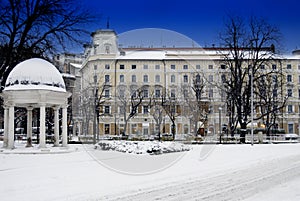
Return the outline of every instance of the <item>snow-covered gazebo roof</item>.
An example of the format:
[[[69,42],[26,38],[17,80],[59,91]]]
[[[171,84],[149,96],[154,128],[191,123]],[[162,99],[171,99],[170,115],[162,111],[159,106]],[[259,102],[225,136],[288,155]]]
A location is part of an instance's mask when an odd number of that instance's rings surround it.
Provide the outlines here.
[[[12,70],[7,79],[5,87],[2,93],[3,98],[6,103],[11,104],[22,107],[38,107],[42,104],[46,105],[47,107],[51,107],[65,105],[67,104],[67,99],[71,94],[68,92],[66,90],[65,84],[62,76],[55,66],[49,62],[45,60],[37,58],[33,58],[27,60],[20,63]]]
[[[54,65],[45,60],[37,58],[33,58],[20,63],[12,70],[7,79],[5,89],[3,90],[33,90],[38,89],[56,91],[62,92],[66,92],[65,85],[64,81],[60,72],[56,69]]]

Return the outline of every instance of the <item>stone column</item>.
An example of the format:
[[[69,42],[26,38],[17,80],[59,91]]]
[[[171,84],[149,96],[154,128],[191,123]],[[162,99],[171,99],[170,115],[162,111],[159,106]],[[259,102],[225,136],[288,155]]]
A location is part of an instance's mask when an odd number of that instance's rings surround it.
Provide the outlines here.
[[[4,107],[4,134],[3,138],[4,136],[3,143],[3,148],[7,148],[8,144],[8,129],[9,123],[8,125],[9,121],[8,112],[8,107]]]
[[[63,106],[62,111],[62,145],[63,147],[67,147],[68,143],[67,134],[67,106]]]
[[[45,122],[46,116],[45,105],[41,105],[40,108],[40,134],[39,132],[40,138],[40,142],[39,147],[42,148],[46,148],[46,138],[45,134],[46,136]]]
[[[14,107],[12,104],[10,107],[9,105],[8,114],[8,139],[7,148],[12,149],[14,148]]]
[[[53,108],[54,110],[54,146],[59,146],[59,107],[55,107]]]
[[[27,110],[27,142],[26,147],[32,147],[32,115],[33,107],[28,107]]]

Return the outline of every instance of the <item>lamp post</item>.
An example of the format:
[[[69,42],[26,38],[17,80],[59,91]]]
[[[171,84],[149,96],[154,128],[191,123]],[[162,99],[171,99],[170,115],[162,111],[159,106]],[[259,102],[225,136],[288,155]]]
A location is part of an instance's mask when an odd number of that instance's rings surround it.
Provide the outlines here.
[[[251,86],[251,146],[253,146],[254,140],[253,122],[254,116],[253,112],[254,108],[253,101],[254,97],[253,93],[254,83],[253,85],[254,75],[254,64],[253,60],[252,60],[251,71],[251,78],[250,82]],[[254,55],[252,51],[254,51],[253,42],[254,40],[255,44],[256,44],[258,40],[258,38],[255,38],[250,40],[251,49],[251,53],[250,53],[252,57],[254,57]],[[249,58],[251,59],[253,59],[253,58]]]
[[[221,145],[222,130],[222,124],[221,117],[222,107],[217,108],[219,109],[219,136],[220,134],[219,140],[221,141],[219,141]]]
[[[252,116],[254,116],[253,111],[254,108],[253,103],[253,98],[254,100],[253,93],[253,78],[254,80],[253,75],[254,75],[253,70],[253,65],[251,68],[251,146],[253,146],[254,140],[254,136],[253,125],[253,121],[254,117]]]

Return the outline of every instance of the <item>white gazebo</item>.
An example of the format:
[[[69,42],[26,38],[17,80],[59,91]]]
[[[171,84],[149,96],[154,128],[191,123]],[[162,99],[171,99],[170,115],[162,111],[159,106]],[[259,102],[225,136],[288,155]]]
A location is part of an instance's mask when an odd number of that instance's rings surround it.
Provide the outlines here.
[[[40,108],[40,119],[39,148],[46,148],[46,108],[50,107],[54,109],[54,146],[59,146],[59,109],[62,108],[62,146],[67,147],[67,100],[71,95],[71,93],[67,92],[63,78],[59,71],[50,63],[42,59],[34,58],[20,63],[12,70],[7,79],[5,87],[1,95],[4,101],[4,139],[3,148],[14,149],[14,135],[15,129],[14,114],[15,107],[22,107],[27,109],[27,147],[31,147],[32,131],[32,112],[34,108]]]

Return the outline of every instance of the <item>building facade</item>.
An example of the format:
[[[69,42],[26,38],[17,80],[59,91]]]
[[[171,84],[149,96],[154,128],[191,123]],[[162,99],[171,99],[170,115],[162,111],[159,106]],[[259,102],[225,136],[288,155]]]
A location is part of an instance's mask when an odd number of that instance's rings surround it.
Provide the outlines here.
[[[87,46],[86,52],[89,53],[80,70],[81,78],[80,108],[82,117],[82,134],[93,134],[95,122],[97,131],[100,135],[107,134],[119,135],[124,133],[128,134],[147,135],[158,133],[171,133],[174,128],[177,134],[196,134],[207,135],[217,133],[228,124],[228,110],[226,102],[226,95],[222,89],[223,59],[219,48],[118,48],[117,35],[113,30],[98,30],[92,34],[93,40],[91,45]],[[281,57],[279,62],[272,65],[281,67],[285,76],[284,89],[289,97],[285,107],[278,116],[278,127],[289,133],[299,133],[300,95],[300,54],[296,50],[293,55]],[[164,111],[160,110],[163,102],[170,109],[166,112],[165,106]],[[200,103],[203,107],[201,111],[196,110]],[[201,88],[195,89],[198,85]],[[198,89],[199,94],[195,93]]]

